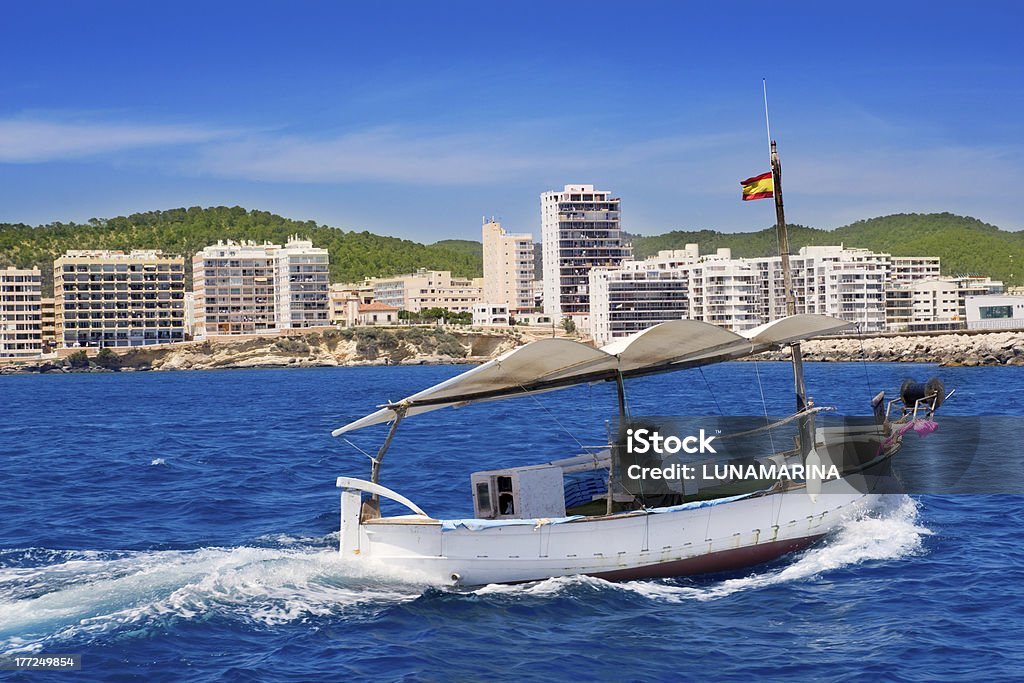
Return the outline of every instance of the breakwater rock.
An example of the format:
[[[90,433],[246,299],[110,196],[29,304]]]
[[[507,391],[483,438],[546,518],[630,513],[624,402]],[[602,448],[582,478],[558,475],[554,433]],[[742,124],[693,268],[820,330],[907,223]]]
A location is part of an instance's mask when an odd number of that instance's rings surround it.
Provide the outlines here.
[[[991,332],[967,332],[932,334],[888,335],[869,337],[845,336],[810,340],[800,344],[804,359],[808,361],[837,362],[849,361],[937,363],[948,366],[1024,365],[1024,330]],[[753,359],[788,360],[790,356],[788,349],[763,353]]]

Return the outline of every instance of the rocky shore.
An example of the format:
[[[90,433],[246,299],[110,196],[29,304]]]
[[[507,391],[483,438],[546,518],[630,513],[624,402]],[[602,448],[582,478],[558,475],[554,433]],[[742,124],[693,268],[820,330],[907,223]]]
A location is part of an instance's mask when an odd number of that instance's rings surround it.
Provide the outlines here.
[[[122,353],[101,350],[100,354],[77,352],[63,358],[0,365],[0,374],[132,371],[160,371],[252,368],[481,363],[537,338],[549,335],[515,329],[469,330],[411,327],[387,328],[328,329],[299,335],[260,337],[241,340],[221,340],[153,348],[135,348]],[[918,362],[954,366],[1024,365],[1024,330],[999,332],[821,338],[802,343],[805,361],[834,362]],[[789,360],[788,349],[755,355],[748,360]]]
[[[810,340],[800,344],[805,361],[836,362],[848,361],[936,363],[949,366],[1024,365],[1024,330],[1014,331],[900,335],[867,337],[836,337]],[[763,353],[753,358],[760,360],[789,360],[789,350]]]
[[[79,351],[60,359],[23,362],[0,367],[0,374],[129,371],[160,371],[291,367],[322,367],[401,364],[440,364],[481,362],[529,341],[531,337],[516,330],[489,332],[455,331],[437,328],[368,328],[332,329],[297,335],[259,337],[242,340],[224,340],[189,343],[165,347],[137,348],[118,353],[102,349],[98,354]]]

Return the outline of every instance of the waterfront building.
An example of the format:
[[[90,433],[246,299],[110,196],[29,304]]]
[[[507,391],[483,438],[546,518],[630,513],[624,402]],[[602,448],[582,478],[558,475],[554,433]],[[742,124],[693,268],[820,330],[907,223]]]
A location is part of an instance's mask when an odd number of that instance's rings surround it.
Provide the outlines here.
[[[531,326],[541,326],[554,328],[555,323],[554,319],[541,311],[534,310],[532,311],[518,311],[514,313],[514,321],[516,325]]]
[[[472,314],[473,325],[484,326],[508,326],[510,322],[510,313],[509,306],[504,303],[478,303],[473,305]]]
[[[736,331],[748,330],[787,314],[780,257],[733,258],[730,249],[719,249],[713,254],[700,255],[697,244],[689,244],[682,250],[663,251],[643,261],[626,261],[616,268],[594,268],[590,274],[592,333],[599,345],[668,320],[686,318],[700,320]],[[893,276],[891,255],[840,246],[806,246],[790,257],[796,313],[813,313],[834,316],[857,324],[860,332],[884,332],[893,300],[886,298],[887,287]],[[899,275],[903,282],[918,282],[921,275],[933,272],[938,260],[920,257],[901,257]],[[965,281],[957,285],[965,288],[981,286],[976,279],[973,284]]]
[[[217,335],[262,334],[277,329],[276,302],[276,266],[275,249],[269,244],[258,245],[254,242],[219,241],[216,245],[207,246],[193,256],[193,287],[195,298],[195,324],[198,338]]]
[[[90,346],[97,347],[123,347],[159,344],[183,341],[185,332],[184,315],[185,278],[183,257],[164,254],[157,250],[133,250],[128,253],[109,250],[71,250],[54,262],[55,331],[58,345],[65,348]]]
[[[414,312],[432,308],[443,308],[453,312],[470,312],[474,304],[480,302],[482,297],[483,278],[472,279],[453,277],[450,271],[436,271],[421,269],[414,273],[398,275],[374,280],[373,300],[405,311]]]
[[[978,295],[966,297],[966,318],[967,328],[971,330],[991,330],[1024,329],[1024,295]]]
[[[52,297],[43,297],[41,300],[41,339],[44,352],[53,350],[57,348],[55,313],[55,299]]]
[[[619,337],[624,337],[661,322],[690,317],[689,298],[689,270],[681,268],[662,269],[658,260],[626,262],[618,268],[595,268],[590,271],[591,310],[591,334],[599,345],[607,344]]]
[[[534,276],[533,238],[531,234],[518,234],[506,232],[501,225],[492,218],[489,222],[485,222],[482,227],[483,241],[483,287],[482,296],[485,302],[506,304],[507,309],[528,309],[534,306],[532,285]]]
[[[891,263],[890,254],[840,246],[809,246],[801,248],[791,259],[797,312],[829,315],[857,324],[859,332],[881,332],[885,330],[885,289]],[[784,291],[781,286],[781,257],[772,257],[771,262],[775,286],[768,282],[768,291],[772,292],[769,314],[774,319],[785,315]]]
[[[193,258],[193,279],[195,299],[195,324],[198,337],[217,335],[262,334],[279,330],[329,325],[330,312],[328,288],[329,259],[327,250],[313,247],[311,242],[292,237],[283,246],[267,243],[220,241],[197,252]]]
[[[399,309],[380,302],[374,302],[367,304],[357,304],[357,313],[356,324],[363,326],[388,326],[398,324],[398,317]]]
[[[313,247],[312,242],[293,236],[280,248],[275,251],[277,276],[275,309],[278,329],[295,329],[328,326],[330,310],[329,301],[329,255],[326,249]]]
[[[195,297],[194,291],[187,291],[184,298],[185,306],[184,318],[186,338],[196,338],[196,320]]]
[[[331,324],[350,326],[354,325],[358,316],[358,309],[360,305],[368,305],[374,302],[374,286],[377,278],[366,278],[361,281],[350,283],[337,283],[329,285],[330,317]]]
[[[566,316],[571,316],[582,329],[588,329],[590,313],[589,275],[592,267],[616,268],[631,256],[631,247],[624,240],[620,224],[620,199],[603,190],[595,190],[593,185],[566,185],[563,190],[544,192],[541,196],[541,228],[544,292],[543,299],[544,313],[560,319]]]
[[[0,358],[20,358],[36,356],[42,354],[42,327],[41,272],[38,268],[20,269],[12,266],[5,269],[0,269]]]
[[[941,277],[893,285],[886,290],[886,306],[887,328],[893,332],[912,331],[936,331],[962,329],[966,328],[967,316],[966,300],[970,297],[1002,293],[1003,283],[986,277],[972,276],[955,277]]]

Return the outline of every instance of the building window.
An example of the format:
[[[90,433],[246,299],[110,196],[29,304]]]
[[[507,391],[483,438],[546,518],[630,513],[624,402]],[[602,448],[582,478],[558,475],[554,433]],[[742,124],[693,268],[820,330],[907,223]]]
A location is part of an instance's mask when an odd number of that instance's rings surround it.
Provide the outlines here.
[[[1013,317],[1012,306],[981,306],[979,309],[979,315],[981,319],[990,319],[1011,318]]]

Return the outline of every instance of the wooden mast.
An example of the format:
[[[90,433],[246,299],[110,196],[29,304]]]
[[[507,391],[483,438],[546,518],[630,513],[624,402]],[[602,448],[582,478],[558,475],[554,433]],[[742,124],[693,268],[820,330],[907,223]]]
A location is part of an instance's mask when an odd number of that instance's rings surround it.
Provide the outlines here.
[[[781,174],[781,167],[774,139],[770,144],[771,167],[773,179],[773,194],[775,202],[777,222],[776,226],[785,294],[786,316],[796,315],[796,304],[790,260],[790,250],[787,227],[784,214]],[[799,342],[791,344],[791,350],[797,413],[802,412],[807,408],[807,402],[802,363],[802,356]]]

